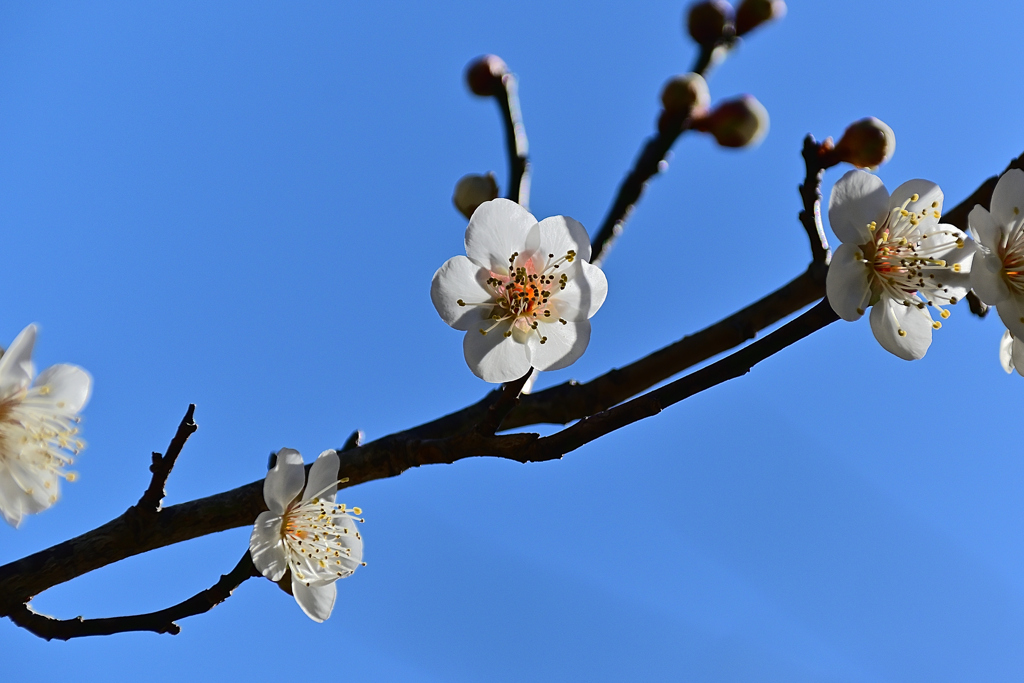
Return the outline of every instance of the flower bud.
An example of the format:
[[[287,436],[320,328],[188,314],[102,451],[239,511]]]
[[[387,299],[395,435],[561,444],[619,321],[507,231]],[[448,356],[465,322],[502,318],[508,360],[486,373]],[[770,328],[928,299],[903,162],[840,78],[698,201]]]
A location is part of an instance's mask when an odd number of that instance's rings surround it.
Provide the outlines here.
[[[731,5],[724,0],[708,0],[694,4],[690,7],[687,17],[687,29],[691,37],[700,45],[712,45],[725,35],[727,25],[730,32],[733,21],[734,11]]]
[[[495,96],[500,92],[503,86],[502,77],[508,73],[508,68],[505,62],[499,57],[495,55],[484,55],[474,60],[467,66],[465,74],[468,87],[475,94],[482,97]]]
[[[746,34],[766,22],[783,18],[788,10],[784,0],[744,0],[737,10],[735,24],[736,35],[741,36]]]
[[[894,132],[888,125],[874,117],[868,117],[851,124],[835,146],[829,153],[830,160],[836,163],[844,161],[856,167],[873,169],[888,161],[894,153],[896,144]]]
[[[703,114],[710,104],[710,95],[706,80],[700,75],[693,72],[672,77],[664,86],[661,95],[661,100],[666,113],[671,115],[688,116],[695,114]]]
[[[454,205],[467,219],[471,217],[475,210],[483,203],[497,198],[499,191],[493,172],[486,175],[469,174],[463,177],[457,182],[452,199]]]
[[[757,99],[750,95],[745,95],[739,98],[722,102],[706,116],[694,121],[693,127],[697,130],[711,133],[720,146],[737,148],[758,144],[767,133],[769,128],[769,116],[767,110]]]

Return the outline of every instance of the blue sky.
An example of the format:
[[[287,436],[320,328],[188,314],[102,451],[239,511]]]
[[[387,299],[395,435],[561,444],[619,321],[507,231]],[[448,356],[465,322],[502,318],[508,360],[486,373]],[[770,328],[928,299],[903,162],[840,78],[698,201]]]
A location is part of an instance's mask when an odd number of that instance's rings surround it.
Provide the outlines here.
[[[489,388],[464,365],[460,335],[439,320],[427,293],[433,271],[462,248],[465,221],[450,205],[453,183],[465,173],[495,171],[503,187],[506,167],[496,106],[465,91],[461,69],[481,52],[499,53],[517,74],[534,169],[531,209],[538,216],[568,214],[594,231],[656,118],[661,83],[690,66],[696,50],[681,33],[681,3],[542,2],[334,3],[24,3],[0,7],[0,222],[8,266],[0,271],[0,345],[32,321],[41,326],[36,363],[77,362],[96,378],[77,480],[56,507],[0,534],[2,563],[99,526],[134,503],[148,482],[149,452],[163,450],[190,401],[199,425],[171,478],[167,504],[209,495],[263,477],[268,452],[289,445],[311,458],[359,427],[372,439],[475,402]],[[214,612],[184,621],[179,637],[136,634],[49,645],[3,621],[0,642],[10,680],[46,676],[109,681],[335,675],[367,681],[758,680],[807,681],[1019,680],[1024,674],[1024,481],[1019,416],[1024,378],[1004,374],[996,358],[1001,325],[957,307],[923,360],[907,364],[879,348],[866,322],[834,324],[732,381],[553,462],[527,466],[483,459],[427,468],[349,490],[343,499],[365,509],[366,567],[341,583],[335,614],[318,627],[267,580],[250,580]],[[980,10],[958,2],[793,2],[784,21],[754,34],[709,78],[713,100],[752,92],[771,113],[771,133],[757,150],[722,151],[704,136],[684,135],[605,263],[610,288],[588,351],[572,368],[543,376],[537,386],[590,378],[644,355],[733,312],[804,271],[810,256],[797,215],[803,135],[838,136],[849,122],[873,114],[894,127],[897,155],[878,173],[890,188],[917,176],[938,182],[951,207],[1024,149],[1019,38],[1024,9],[1005,1]],[[245,551],[249,530],[238,529],[120,562],[44,593],[33,604],[58,617],[115,615],[164,608],[212,584]],[[842,168],[826,175],[826,195]]]

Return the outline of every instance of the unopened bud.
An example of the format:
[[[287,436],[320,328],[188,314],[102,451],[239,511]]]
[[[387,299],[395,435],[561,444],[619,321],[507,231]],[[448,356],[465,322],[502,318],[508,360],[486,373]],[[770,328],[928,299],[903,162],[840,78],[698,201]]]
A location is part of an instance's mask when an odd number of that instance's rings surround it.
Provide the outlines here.
[[[495,55],[484,55],[474,60],[467,66],[465,74],[468,87],[475,94],[482,97],[493,96],[497,95],[502,89],[502,77],[509,72],[505,62],[499,57]]]
[[[724,0],[707,0],[695,4],[690,7],[687,17],[687,29],[691,37],[700,45],[712,45],[724,36],[728,30],[731,35],[734,13],[733,7]]]
[[[786,15],[787,7],[783,0],[744,0],[736,10],[735,29],[738,36],[745,35],[765,22],[781,19]]]
[[[887,124],[874,117],[867,117],[850,125],[833,149],[827,154],[833,163],[846,162],[858,168],[876,168],[890,159],[894,153],[896,144],[894,132]]]
[[[471,217],[475,210],[483,203],[497,198],[499,191],[493,172],[486,175],[469,174],[463,177],[456,184],[452,199],[454,205],[467,219]]]
[[[767,110],[757,99],[750,95],[745,95],[737,99],[723,102],[706,116],[694,121],[693,127],[697,130],[711,133],[720,146],[736,148],[755,145],[759,143],[767,133],[769,128],[769,116]]]
[[[675,76],[666,83],[661,94],[661,101],[666,112],[672,115],[687,116],[704,113],[710,104],[710,95],[706,80],[700,75],[693,72]]]

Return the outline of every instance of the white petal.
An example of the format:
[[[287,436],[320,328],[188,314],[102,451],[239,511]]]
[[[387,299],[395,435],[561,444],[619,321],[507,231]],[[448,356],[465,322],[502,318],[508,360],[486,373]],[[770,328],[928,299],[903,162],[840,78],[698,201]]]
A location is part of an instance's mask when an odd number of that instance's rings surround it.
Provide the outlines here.
[[[509,329],[509,325],[501,325],[484,335],[477,331],[472,330],[466,333],[463,344],[466,361],[472,371],[479,377],[487,382],[500,383],[512,381],[525,375],[531,366],[529,347],[525,344],[517,342],[514,338],[505,338],[503,332]]]
[[[0,466],[0,513],[11,526],[17,528],[24,514],[23,501],[27,496],[14,481],[6,467]]]
[[[310,469],[307,483],[303,495],[302,502],[306,502],[316,495],[327,501],[333,501],[337,490],[338,476],[340,465],[340,458],[335,450],[329,449],[321,453]]]
[[[35,373],[31,358],[37,331],[35,324],[30,324],[18,335],[0,359],[0,392],[5,394],[14,389],[26,388],[30,383]]]
[[[550,254],[554,254],[554,259],[558,259],[564,256],[571,250],[576,252],[576,258],[589,262],[591,254],[591,246],[588,234],[582,224],[572,218],[564,216],[553,216],[542,220],[539,224],[540,241],[539,248],[545,258]]]
[[[1004,229],[1012,222],[1020,220],[1020,212],[1024,210],[1024,171],[1017,169],[1010,169],[999,179],[993,192],[990,204],[990,209],[995,222]]]
[[[18,460],[13,460],[8,463],[8,470],[14,482],[22,491],[24,495],[21,499],[21,511],[26,514],[35,514],[52,506],[60,497],[59,479],[55,472]]]
[[[274,513],[265,511],[257,517],[250,539],[250,554],[254,564],[262,575],[273,581],[280,581],[288,567],[287,552],[283,539],[281,530],[282,518]]]
[[[478,327],[491,310],[489,306],[471,305],[494,301],[494,296],[485,288],[483,284],[490,275],[489,271],[484,270],[465,256],[459,255],[448,260],[435,272],[431,285],[431,299],[437,311],[444,322],[456,329],[464,331]],[[468,304],[463,307],[458,304],[459,299]]]
[[[1018,373],[1024,376],[1024,341],[1014,338],[1012,346],[1011,356],[1013,364]]]
[[[879,343],[888,351],[905,360],[915,360],[923,357],[931,343],[933,327],[930,315],[926,309],[919,309],[915,306],[905,306],[901,303],[894,302],[889,298],[884,296],[873,307],[869,317],[872,330]],[[898,333],[903,329],[904,335]]]
[[[283,515],[289,505],[302,492],[305,481],[305,474],[302,456],[295,450],[288,448],[283,448],[278,452],[275,466],[269,471],[264,483],[264,495],[265,501],[270,511],[278,515]]]
[[[833,309],[843,320],[854,321],[862,317],[870,299],[870,267],[861,261],[863,257],[858,246],[848,243],[843,243],[836,249],[830,264],[826,281],[826,293]]]
[[[830,226],[837,237],[842,243],[865,244],[872,238],[867,225],[883,216],[888,205],[889,195],[880,179],[872,174],[858,170],[851,170],[836,182],[830,195],[828,213]]]
[[[547,341],[542,345],[534,334],[530,341],[531,357],[534,367],[543,371],[551,371],[567,367],[576,361],[584,352],[588,346],[591,334],[591,325],[588,320],[577,322],[570,322],[564,324],[557,322],[540,324],[538,331],[541,336],[547,337]]]
[[[331,615],[336,598],[336,586],[334,582],[325,585],[313,586],[308,586],[304,583],[296,579],[293,572],[292,579],[292,591],[297,603],[305,614],[316,622],[321,623]]]
[[[513,253],[524,251],[528,232],[537,222],[534,216],[517,203],[503,198],[499,198],[481,204],[472,215],[466,232],[465,243],[467,256],[476,264],[495,272],[507,273],[509,265],[509,259]]]
[[[1015,338],[1020,339],[1024,339],[1024,303],[1020,296],[1010,296],[995,306],[998,314],[1003,323]]]
[[[1000,244],[1002,232],[999,226],[995,221],[992,215],[984,208],[979,205],[975,205],[968,217],[969,228],[975,240],[981,243],[987,249],[997,249]]]
[[[931,181],[920,179],[914,179],[904,182],[893,191],[888,203],[888,208],[893,209],[903,207],[909,212],[923,214],[930,223],[937,220],[933,212],[941,213],[943,198],[943,194],[938,185]],[[918,199],[907,202],[914,194],[918,195]]]
[[[999,356],[1002,367],[1008,373],[1012,373],[1015,366],[1012,356],[1012,349],[1014,340],[1008,329],[1006,330],[1000,342]]]
[[[571,322],[577,322],[586,320],[593,316],[603,304],[607,295],[607,280],[602,270],[598,267],[586,262],[580,262],[578,271],[575,277],[568,281],[564,290],[555,290],[552,298],[557,314],[564,319]]]
[[[994,253],[987,254],[977,253],[973,262],[970,277],[971,285],[981,300],[990,305],[997,305],[1006,300],[1010,297],[1010,291],[1002,275],[1002,261],[998,255]]]
[[[47,398],[51,400],[56,408],[71,413],[79,413],[88,402],[91,392],[92,378],[85,370],[75,365],[59,364],[50,367],[43,371],[36,379],[34,386],[38,388],[47,387]]]

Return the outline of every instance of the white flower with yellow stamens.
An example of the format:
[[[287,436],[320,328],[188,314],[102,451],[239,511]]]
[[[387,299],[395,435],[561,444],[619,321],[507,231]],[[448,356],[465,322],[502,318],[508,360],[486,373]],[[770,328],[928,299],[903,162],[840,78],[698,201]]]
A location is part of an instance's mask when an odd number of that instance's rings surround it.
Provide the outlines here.
[[[263,576],[277,583],[290,569],[291,577],[290,591],[305,614],[318,623],[330,617],[336,598],[335,580],[351,575],[362,563],[363,543],[356,526],[361,509],[334,503],[338,483],[339,457],[334,450],[324,451],[312,465],[306,482],[302,457],[296,450],[285,448],[278,453],[276,463],[264,480],[264,497],[269,510],[258,515],[250,540],[250,553],[254,564]]]
[[[903,359],[912,360],[923,357],[931,343],[933,329],[941,328],[941,322],[932,319],[930,308],[936,309],[944,320],[951,313],[945,308],[964,297],[969,289],[971,264],[976,247],[959,228],[938,222],[941,215],[943,195],[937,184],[924,180],[910,180],[899,186],[890,196],[879,178],[863,171],[853,170],[844,175],[833,187],[829,204],[829,219],[833,231],[842,243],[833,255],[825,288],[832,307],[841,318],[851,321],[859,319],[871,305],[870,323],[873,333],[883,348]]]
[[[999,179],[993,191],[989,211],[977,204],[968,216],[970,231],[979,245],[980,254],[971,275],[971,283],[976,293],[985,303],[995,306],[1000,318],[1015,338],[1024,340],[1024,170],[1010,169]]]
[[[29,325],[20,333],[0,359],[0,512],[8,523],[17,527],[25,514],[37,513],[53,505],[60,498],[60,479],[74,481],[75,475],[66,469],[85,445],[78,437],[80,419],[77,415],[88,401],[91,389],[91,376],[81,368],[73,365],[53,365],[36,377],[31,357],[37,331],[36,325]]]
[[[467,332],[464,341],[465,358],[472,371],[487,382],[501,383],[521,378],[532,367],[544,371],[564,368],[576,361],[587,348],[591,330],[589,319],[604,303],[608,284],[601,269],[589,263],[590,241],[582,225],[570,217],[554,216],[539,222],[524,207],[503,198],[481,203],[470,219],[465,238],[466,254],[451,258],[433,275],[431,298],[441,318],[453,328]]]

